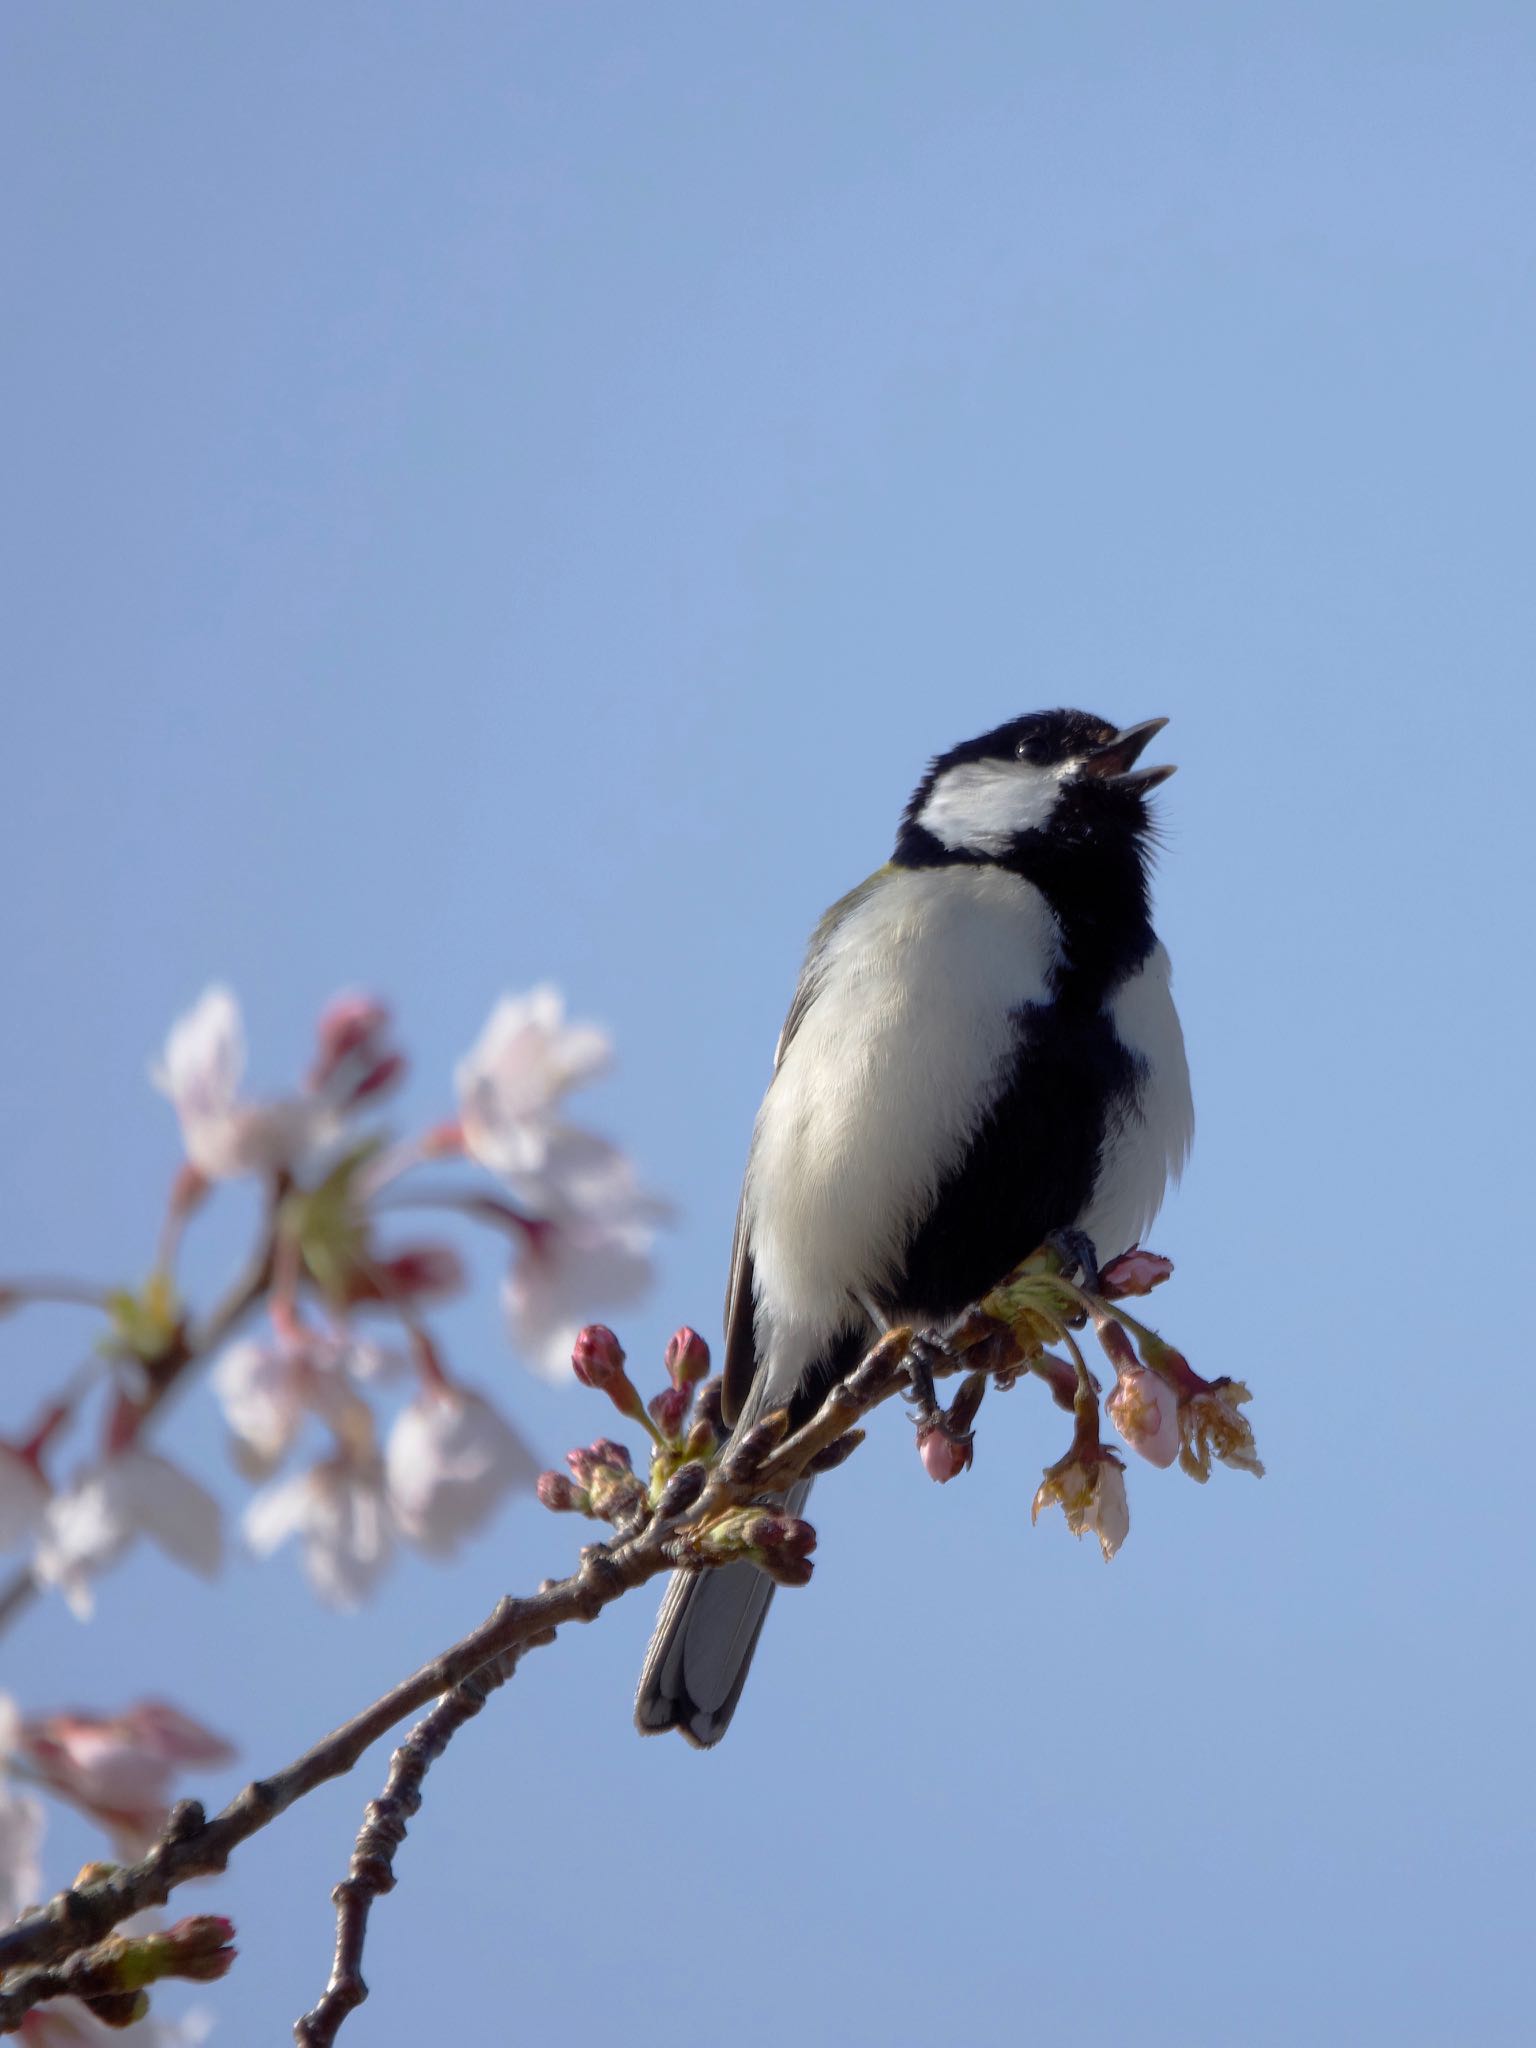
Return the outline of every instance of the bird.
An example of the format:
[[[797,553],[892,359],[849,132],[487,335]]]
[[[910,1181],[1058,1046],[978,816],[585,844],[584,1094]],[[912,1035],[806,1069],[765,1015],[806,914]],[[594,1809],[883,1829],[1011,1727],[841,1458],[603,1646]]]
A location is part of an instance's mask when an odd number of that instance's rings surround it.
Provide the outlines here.
[[[934,758],[904,807],[890,860],[827,910],[811,937],[751,1139],[736,1226],[725,1315],[722,1410],[734,1438],[778,1407],[799,1423],[884,1330],[901,1324],[937,1333],[1047,1240],[1066,1244],[1086,1274],[1139,1243],[1191,1148],[1194,1106],[1168,956],[1151,924],[1150,869],[1158,832],[1149,796],[1175,770],[1138,764],[1166,718],[1121,727],[1084,711],[1057,708],[1016,717]],[[643,1734],[677,1730],[696,1748],[717,1744],[735,1712],[775,1585],[749,1562],[673,1574],[643,1668],[634,1715]],[[801,1480],[782,1505],[798,1515],[810,1484]]]

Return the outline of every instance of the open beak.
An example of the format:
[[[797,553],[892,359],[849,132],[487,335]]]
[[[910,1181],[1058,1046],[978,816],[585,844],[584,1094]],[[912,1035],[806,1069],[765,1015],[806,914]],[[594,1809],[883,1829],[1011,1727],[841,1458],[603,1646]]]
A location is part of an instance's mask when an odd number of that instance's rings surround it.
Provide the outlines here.
[[[1172,764],[1136,769],[1134,765],[1151,739],[1167,725],[1167,718],[1158,717],[1124,729],[1084,758],[1082,772],[1122,788],[1144,793],[1159,785],[1176,771]]]

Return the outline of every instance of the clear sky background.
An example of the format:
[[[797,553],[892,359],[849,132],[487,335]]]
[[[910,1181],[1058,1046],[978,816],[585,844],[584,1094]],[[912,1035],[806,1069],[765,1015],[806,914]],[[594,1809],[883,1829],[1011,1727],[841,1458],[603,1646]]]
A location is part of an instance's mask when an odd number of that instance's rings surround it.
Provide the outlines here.
[[[679,1204],[655,1295],[623,1328],[643,1360],[683,1318],[715,1331],[744,1144],[806,931],[824,905],[878,862],[926,756],[1008,715],[1055,702],[1171,723],[1159,904],[1191,1047],[1200,1122],[1193,1167],[1153,1237],[1179,1264],[1156,1315],[1201,1368],[1248,1376],[1266,1479],[1132,1471],[1133,1533],[1112,1567],[1026,1507],[1061,1423],[1029,1389],[985,1409],[974,1472],[933,1488],[894,1409],[819,1500],[816,1582],[780,1599],[736,1727],[712,1756],[632,1735],[629,1696],[652,1615],[645,1595],[537,1656],[440,1765],[375,1922],[357,2044],[576,2037],[838,2045],[1069,2038],[1188,2048],[1320,2043],[1500,2048],[1530,2039],[1530,1410],[1532,563],[1536,24],[1527,5],[822,5],[13,4],[0,21],[5,430],[0,1265],[129,1277],[145,1267],[177,1138],[145,1071],[170,1021],[215,977],[245,1001],[259,1084],[280,1087],[305,1059],[316,1005],[342,983],[385,990],[418,1063],[401,1115],[445,1113],[452,1069],[499,991],[551,976],[618,1037],[618,1073],[581,1104]],[[288,1554],[203,1587],[148,1557],[107,1580],[93,1626],[44,1605],[0,1649],[0,1681],[32,1708],[167,1692],[271,1768],[515,1590],[569,1564],[579,1532],[522,1504],[448,1572],[410,1559],[358,1617],[318,1609]],[[211,1996],[222,2042],[276,2042],[325,1979],[336,1879],[384,1752],[246,1849],[214,1897],[240,1924],[239,1975]],[[538,1385],[507,1347],[486,1257],[475,1294],[443,1321],[454,1363],[500,1392],[548,1462],[602,1425],[588,1398]],[[0,1330],[6,1427],[79,1356],[81,1320],[39,1315]],[[164,1436],[239,1502],[212,1396],[197,1389]],[[242,1194],[201,1231],[189,1272],[210,1289],[240,1245]],[[95,1838],[56,1821],[49,1874],[60,1882]]]

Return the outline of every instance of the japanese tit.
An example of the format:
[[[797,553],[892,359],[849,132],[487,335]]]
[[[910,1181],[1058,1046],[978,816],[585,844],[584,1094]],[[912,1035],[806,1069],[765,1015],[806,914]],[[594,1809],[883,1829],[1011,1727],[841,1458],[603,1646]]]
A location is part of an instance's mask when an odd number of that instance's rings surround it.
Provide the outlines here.
[[[832,907],[813,933],[752,1137],[739,1210],[726,1312],[724,1414],[737,1432],[779,1405],[799,1421],[888,1325],[939,1330],[1053,1233],[1079,1232],[1105,1261],[1138,1243],[1187,1156],[1194,1118],[1182,1034],[1170,992],[1170,962],[1150,923],[1148,869],[1153,830],[1147,795],[1174,770],[1136,765],[1163,718],[1121,729],[1081,711],[1056,710],[1019,717],[935,759],[905,807],[891,860]],[[642,1733],[677,1730],[701,1748],[718,1742],[733,1716],[774,1588],[768,1576],[747,1564],[674,1575],[641,1676],[635,1716]],[[785,1503],[797,1514],[810,1484],[801,1483]]]

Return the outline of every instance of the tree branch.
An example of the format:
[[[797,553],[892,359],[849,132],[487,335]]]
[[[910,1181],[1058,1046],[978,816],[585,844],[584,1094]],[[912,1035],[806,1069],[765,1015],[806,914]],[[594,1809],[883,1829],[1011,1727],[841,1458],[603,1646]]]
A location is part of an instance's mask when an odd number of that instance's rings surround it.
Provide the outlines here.
[[[785,1583],[803,1583],[815,1534],[771,1505],[796,1480],[839,1464],[862,1441],[861,1418],[898,1391],[911,1391],[919,1411],[919,1447],[932,1477],[950,1478],[969,1461],[970,1428],[987,1381],[1009,1386],[1023,1371],[1037,1372],[1078,1422],[1069,1456],[1050,1467],[1034,1505],[1057,1500],[1075,1532],[1095,1529],[1108,1556],[1125,1532],[1121,1459],[1098,1444],[1098,1390],[1067,1327],[1091,1316],[1108,1356],[1126,1373],[1125,1326],[1164,1385],[1178,1387],[1185,1468],[1204,1478],[1212,1455],[1242,1469],[1261,1471],[1240,1406],[1249,1395],[1237,1382],[1200,1380],[1180,1354],[1125,1312],[1062,1277],[1054,1254],[1035,1254],[937,1339],[901,1328],[889,1332],[793,1431],[786,1410],[774,1410],[720,1450],[708,1421],[696,1420],[685,1438],[659,1431],[650,1487],[629,1470],[627,1451],[603,1441],[571,1457],[588,1461],[578,1503],[615,1523],[614,1537],[583,1548],[577,1570],[523,1598],[505,1597],[482,1624],[271,1777],[252,1782],[211,1821],[196,1801],[181,1802],[146,1857],[68,1890],[0,1933],[0,2032],[17,2030],[30,2007],[70,1985],[90,1965],[81,1961],[131,1915],[162,1904],[186,1880],[223,1871],[234,1849],[319,1785],[348,1772],[375,1741],[407,1716],[429,1709],[393,1756],[383,1793],[367,1807],[346,1877],[332,1891],[338,1917],[334,1961],[326,1991],[294,2029],[301,2048],[329,2048],[348,2014],[368,1995],[360,1967],[372,1901],[394,1886],[394,1856],[420,1803],[424,1775],[458,1730],[512,1674],[524,1651],[551,1642],[566,1623],[593,1621],[610,1603],[668,1570],[718,1567],[747,1557]],[[625,1414],[645,1417],[619,1351],[598,1380]],[[958,1371],[969,1375],[948,1412],[937,1408],[931,1381]],[[266,1285],[259,1272],[248,1279],[249,1300],[231,1297],[221,1314],[230,1326]],[[1117,1493],[1121,1529],[1113,1534],[1097,1489]],[[1072,1353],[1076,1371],[1042,1348],[1058,1339]],[[953,1454],[930,1460],[927,1439],[939,1432]],[[611,1481],[603,1509],[602,1471]]]
[[[465,1722],[478,1713],[491,1693],[511,1678],[520,1653],[511,1651],[479,1668],[442,1697],[393,1754],[383,1793],[367,1807],[346,1878],[331,1893],[338,1912],[334,1963],[326,1990],[311,2011],[294,2024],[294,2035],[301,2048],[330,2048],[347,2016],[369,1996],[360,1968],[372,1902],[395,1885],[392,1859],[421,1803],[421,1786],[427,1771]],[[551,1632],[531,1639],[528,1648],[553,1639]]]
[[[882,1340],[851,1375],[831,1391],[814,1417],[780,1444],[767,1464],[754,1455],[753,1432],[711,1472],[702,1491],[688,1489],[686,1511],[669,1514],[667,1495],[642,1529],[613,1543],[585,1547],[577,1571],[522,1598],[505,1597],[479,1626],[272,1776],[253,1781],[211,1820],[196,1800],[177,1804],[162,1836],[145,1857],[88,1884],[63,1891],[47,1905],[0,1931],[0,1977],[25,1965],[49,1963],[98,1943],[127,1917],[164,1904],[173,1890],[190,1879],[220,1873],[236,1848],[316,1787],[347,1772],[389,1728],[503,1659],[552,1640],[559,1626],[594,1620],[614,1599],[679,1566],[706,1568],[733,1561],[698,1549],[699,1534],[725,1511],[750,1506],[762,1493],[770,1470],[774,1487],[787,1484],[848,1430],[849,1424],[902,1386],[909,1331],[900,1330]],[[386,1793],[412,1790],[456,1728],[475,1710],[462,1707],[422,1723],[420,1750],[411,1753]],[[0,1990],[0,2031],[15,2030],[30,2002],[9,1986]],[[338,1965],[343,1979],[360,1954],[360,1933],[338,1938]],[[388,1861],[390,1825],[375,1843],[370,1834],[366,1856]],[[358,1910],[341,1899],[350,1926]]]

